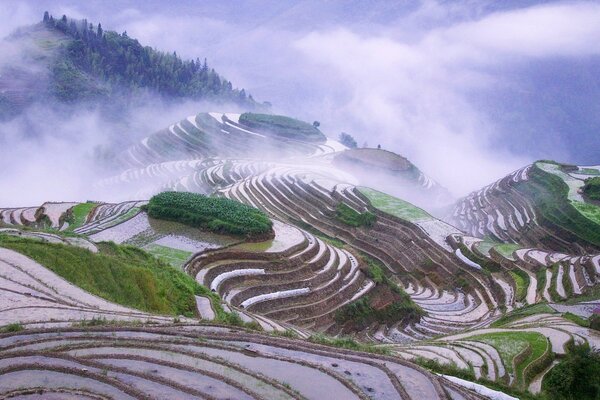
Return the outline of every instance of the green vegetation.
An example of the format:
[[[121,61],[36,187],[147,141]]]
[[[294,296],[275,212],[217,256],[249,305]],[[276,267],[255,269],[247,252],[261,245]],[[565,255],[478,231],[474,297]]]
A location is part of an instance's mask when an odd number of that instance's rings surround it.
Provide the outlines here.
[[[592,350],[588,344],[574,346],[566,355],[563,361],[550,370],[544,379],[543,384],[543,389],[552,400],[596,400],[600,398],[600,353],[596,350]]]
[[[198,295],[205,291],[211,293],[208,289],[202,287],[193,279],[184,273],[158,260],[142,250],[131,246],[122,246],[111,243],[102,243],[98,245],[100,252],[94,253],[80,247],[46,243],[14,236],[0,235],[0,246],[14,250],[28,256],[73,284],[89,292],[112,302],[152,313],[193,316],[197,313],[194,295]]]
[[[591,204],[577,201],[572,201],[571,203],[574,208],[578,211],[584,216],[595,223],[600,224],[600,207],[596,205]]]
[[[376,321],[385,324],[392,324],[403,320],[410,321],[418,321],[425,313],[410,297],[403,289],[393,282],[385,275],[383,266],[378,262],[372,258],[363,256],[368,263],[368,267],[365,273],[378,286],[373,291],[377,290],[383,295],[379,297],[387,297],[390,301],[382,307],[377,307],[373,304],[374,300],[369,294],[351,303],[345,305],[338,310],[335,315],[336,322],[343,324],[347,322],[351,322],[359,327],[365,328]]]
[[[530,377],[525,375],[525,369],[531,364],[538,360],[541,362],[551,347],[547,338],[540,334],[535,332],[503,332],[499,333],[491,333],[470,337],[469,339],[486,343],[496,348],[508,372],[513,372],[513,361],[514,363],[516,381],[517,385],[524,385],[529,381]]]
[[[595,177],[591,178],[585,179],[585,183],[583,187],[583,192],[589,199],[596,200],[600,201],[600,177]],[[599,171],[593,170],[597,173]]]
[[[181,268],[185,263],[192,255],[194,253],[187,251],[173,248],[155,244],[150,244],[144,248],[147,252],[153,255],[159,259],[168,263],[175,267]]]
[[[411,361],[425,368],[434,372],[446,375],[454,376],[465,380],[472,381],[476,381],[475,374],[472,369],[464,369],[457,367],[456,363],[441,363],[437,360],[420,357],[415,358]]]
[[[558,276],[558,271],[560,267],[560,265],[559,264],[555,264],[550,267],[552,273],[552,277],[551,279],[552,281],[548,290],[551,299],[555,301],[562,299],[557,290]],[[563,276],[565,275],[563,270]]]
[[[577,171],[578,174],[591,175],[600,175],[600,171],[598,169],[592,168],[582,168]]]
[[[357,351],[361,351],[379,354],[389,355],[391,354],[390,350],[386,347],[379,346],[358,342],[351,338],[347,337],[331,337],[320,333],[312,334],[308,339],[309,341],[315,343],[329,346]]]
[[[382,192],[372,189],[364,187],[358,188],[359,192],[366,196],[372,206],[384,212],[399,218],[412,222],[434,219],[427,212],[405,201]]]
[[[70,212],[66,219],[69,224],[68,231],[72,231],[77,228],[85,224],[87,218],[89,214],[98,204],[93,202],[87,202],[78,204],[71,208]]]
[[[272,235],[272,223],[266,214],[257,209],[235,201],[223,198],[209,197],[198,194],[186,192],[163,192],[151,198],[146,208],[150,217],[178,222],[197,228],[203,229],[222,234],[242,235],[252,238],[264,238]]]
[[[0,333],[9,333],[22,331],[25,328],[19,323],[13,323],[0,327]]]
[[[538,293],[543,293],[546,283],[546,269],[540,268],[540,269],[536,271],[536,278],[537,282],[536,291]]]
[[[590,321],[575,314],[568,312],[564,314],[563,313],[562,317],[573,322],[580,326],[588,328],[590,327]]]
[[[515,310],[502,316],[502,317],[492,323],[490,327],[501,327],[515,321],[528,316],[536,314],[547,313],[553,314],[557,312],[548,305],[544,303],[538,303],[540,304],[529,305]]]
[[[463,243],[459,243],[458,246],[462,254],[469,259],[474,262],[478,264],[488,273],[500,272],[503,269],[501,265],[495,261],[491,259],[486,257],[482,257],[478,255],[472,251],[465,245]]]
[[[143,46],[125,32],[121,34],[111,31],[104,31],[100,25],[96,27],[84,20],[77,21],[63,16],[58,20],[45,13],[42,25],[51,31],[63,33],[68,39],[59,48],[59,53],[51,67],[51,79],[50,90],[53,95],[62,101],[69,102],[80,100],[97,100],[104,99],[114,91],[129,95],[147,89],[157,92],[165,97],[203,99],[215,99],[235,102],[249,107],[256,106],[255,101],[243,90],[233,89],[231,82],[220,77],[213,69],[208,67],[206,60],[183,60],[175,53],[160,52],[148,46]]]
[[[374,224],[376,220],[376,216],[372,213],[368,211],[361,213],[357,212],[352,208],[343,203],[339,203],[336,209],[336,218],[340,221],[350,226],[357,227],[365,226],[370,227]]]
[[[357,142],[356,141],[351,135],[344,132],[341,132],[338,138],[339,142],[349,148],[357,148],[358,146]]]
[[[514,259],[513,254],[513,252],[521,248],[521,246],[517,244],[510,243],[506,243],[504,244],[500,244],[493,247],[494,249],[495,250],[503,256],[508,259]]]
[[[515,299],[520,302],[524,301],[526,297],[529,284],[530,280],[529,276],[526,272],[522,270],[517,268],[510,271],[509,272],[514,281],[516,286],[515,295]]]
[[[258,132],[274,136],[278,136],[286,138],[307,141],[323,142],[326,141],[326,137],[318,128],[315,124],[310,124],[290,117],[279,115],[248,113],[243,113],[239,119],[239,123],[257,131]]]
[[[589,211],[587,206],[595,207],[584,203],[572,202],[568,199],[569,187],[559,176],[545,171],[536,164],[529,171],[529,179],[516,184],[515,188],[533,201],[540,215],[541,223],[547,223],[562,228],[561,233],[564,240],[574,241],[578,238],[596,246],[600,246],[600,221]],[[587,213],[585,216],[580,209]]]
[[[592,314],[589,319],[589,326],[590,328],[595,330],[600,331],[600,314]]]
[[[501,381],[491,381],[483,378],[475,379],[474,372],[470,369],[460,369],[454,364],[442,364],[435,360],[418,357],[411,361],[433,372],[446,375],[454,376],[463,379],[479,383],[487,387],[516,397],[522,400],[545,400],[545,396],[542,394],[535,395],[527,391],[507,385],[507,384]]]

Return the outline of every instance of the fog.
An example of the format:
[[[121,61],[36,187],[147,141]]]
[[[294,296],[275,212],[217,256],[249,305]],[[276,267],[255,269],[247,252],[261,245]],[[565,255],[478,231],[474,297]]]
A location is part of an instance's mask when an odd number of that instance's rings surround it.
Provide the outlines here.
[[[342,130],[353,135],[360,145],[380,146],[403,155],[458,197],[479,188],[536,159],[550,158],[583,164],[600,163],[600,115],[596,100],[600,94],[600,76],[582,72],[597,71],[600,49],[600,4],[589,2],[565,2],[423,1],[401,6],[392,2],[249,1],[229,4],[213,1],[202,2],[116,1],[6,1],[0,16],[6,22],[0,30],[3,37],[17,27],[39,21],[44,10],[101,23],[104,28],[122,32],[160,50],[175,51],[185,58],[207,57],[210,65],[237,87],[247,89],[257,100],[273,102],[273,111],[311,121],[320,120],[322,131],[335,139]],[[18,119],[0,126],[2,152],[0,184],[12,190],[0,193],[0,205],[35,204],[45,200],[87,200],[86,189],[99,172],[89,164],[96,149],[120,145],[151,133],[192,113],[211,110],[212,105],[190,104],[168,107],[158,102],[151,102],[130,112],[131,118],[125,126],[108,121],[96,110],[83,109],[63,115],[59,110],[34,109]],[[32,129],[41,134],[31,137],[27,135]]]

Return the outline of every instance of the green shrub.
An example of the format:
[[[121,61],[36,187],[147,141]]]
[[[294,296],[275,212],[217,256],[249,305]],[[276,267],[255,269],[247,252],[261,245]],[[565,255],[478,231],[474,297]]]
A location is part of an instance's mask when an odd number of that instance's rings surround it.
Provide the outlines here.
[[[589,328],[591,324],[590,321],[575,314],[568,312],[564,314],[563,313],[562,317],[573,322],[580,326],[584,327]]]
[[[0,333],[5,333],[18,332],[23,330],[25,328],[19,323],[13,323],[0,327]]]
[[[552,400],[596,400],[600,398],[600,353],[596,350],[592,350],[588,343],[581,345],[575,345],[566,355],[563,361],[549,371],[543,382],[543,389]]]
[[[223,198],[209,197],[198,194],[186,192],[164,192],[152,197],[146,207],[149,216],[159,219],[164,219],[179,222],[196,228],[208,230],[216,233],[238,235],[243,235],[249,237],[263,237],[272,233],[272,223],[266,214],[257,209],[235,201]]]
[[[524,271],[517,268],[510,271],[509,272],[515,283],[516,288],[515,293],[515,299],[520,302],[525,300],[530,279],[528,274]]]
[[[595,330],[600,331],[600,314],[593,314],[589,319],[589,326],[590,328]]]
[[[376,216],[372,213],[368,211],[361,213],[357,212],[352,208],[343,203],[339,203],[336,209],[336,218],[340,221],[350,226],[357,227],[363,226],[370,227],[374,224],[376,220]]]
[[[583,192],[589,199],[596,200],[600,200],[600,177],[595,177],[591,178],[585,179],[585,183],[583,187]]]
[[[243,113],[239,119],[239,123],[262,133],[274,136],[280,136],[286,138],[310,141],[325,141],[327,137],[316,127],[306,122],[285,116],[279,115],[248,113]]]

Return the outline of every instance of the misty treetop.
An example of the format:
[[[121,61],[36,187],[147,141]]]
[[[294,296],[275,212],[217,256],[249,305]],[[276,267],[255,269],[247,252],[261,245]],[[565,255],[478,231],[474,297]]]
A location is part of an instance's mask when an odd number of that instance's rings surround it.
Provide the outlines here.
[[[121,34],[111,31],[104,31],[100,23],[96,26],[85,20],[76,21],[63,15],[61,19],[55,19],[47,11],[44,15],[43,23],[46,27],[59,31],[72,38],[67,44],[62,46],[62,52],[51,68],[53,84],[50,91],[63,101],[71,101],[93,98],[106,94],[114,88],[121,88],[124,92],[137,89],[149,89],[169,97],[229,101],[248,106],[256,105],[251,95],[247,95],[244,89],[234,89],[232,83],[220,77],[218,73],[207,65],[206,59],[182,60],[175,52],[169,53],[158,51],[148,46],[143,46],[135,39],[129,37],[126,32]]]
[[[343,132],[341,132],[339,136],[339,142],[349,148],[357,148],[358,146],[357,142],[356,141],[353,136],[347,133]]]

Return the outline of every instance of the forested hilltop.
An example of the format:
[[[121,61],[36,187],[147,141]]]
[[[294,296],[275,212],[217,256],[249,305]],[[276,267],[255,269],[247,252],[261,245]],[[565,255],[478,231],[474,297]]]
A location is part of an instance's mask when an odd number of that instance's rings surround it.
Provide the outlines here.
[[[220,103],[231,102],[250,109],[261,108],[244,89],[237,89],[208,65],[206,59],[184,60],[175,53],[162,52],[142,44],[137,40],[128,36],[126,32],[120,33],[103,29],[100,23],[95,25],[85,20],[75,20],[64,16],[57,18],[45,11],[42,22],[29,27],[21,28],[6,39],[23,49],[23,59],[13,65],[4,66],[0,78],[0,116],[9,117],[16,115],[29,104],[44,99],[50,99],[69,104],[82,101],[88,103],[106,103],[106,100],[125,99],[129,100],[143,94],[157,95],[166,100],[207,100]]]

